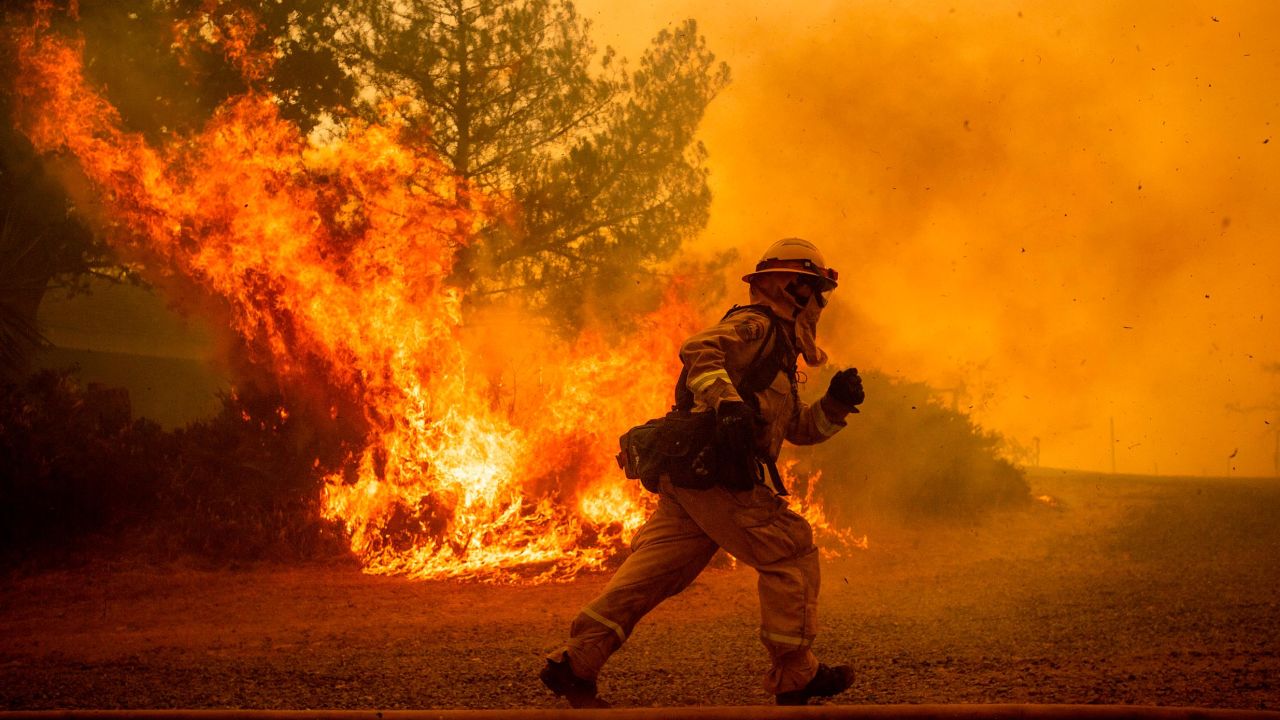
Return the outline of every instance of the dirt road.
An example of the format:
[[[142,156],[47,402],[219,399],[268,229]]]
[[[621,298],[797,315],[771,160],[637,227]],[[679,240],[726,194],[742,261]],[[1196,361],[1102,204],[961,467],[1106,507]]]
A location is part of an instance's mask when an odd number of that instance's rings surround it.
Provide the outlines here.
[[[854,662],[857,682],[841,703],[1126,703],[1280,710],[1280,481],[1122,478],[1045,473],[1032,477],[1034,492],[1054,499],[970,525],[869,529],[870,548],[825,562],[819,655]],[[6,579],[0,594],[0,706],[7,709],[184,707],[311,708],[409,708],[556,707],[535,679],[543,653],[558,641],[578,607],[604,584],[606,575],[553,586],[509,587],[364,576],[346,565],[208,572],[182,568],[144,569],[99,563],[83,570]],[[620,706],[770,703],[758,684],[765,658],[758,646],[754,572],[726,567],[706,572],[692,588],[655,610],[606,670],[601,692]]]

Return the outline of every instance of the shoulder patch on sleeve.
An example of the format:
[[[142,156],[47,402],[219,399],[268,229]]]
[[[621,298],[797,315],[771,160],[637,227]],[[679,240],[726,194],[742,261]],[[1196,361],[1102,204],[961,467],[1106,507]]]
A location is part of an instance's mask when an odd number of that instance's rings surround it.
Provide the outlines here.
[[[746,317],[735,325],[735,329],[740,338],[745,341],[753,341],[758,340],[764,336],[767,329],[766,325],[766,321],[755,317]]]

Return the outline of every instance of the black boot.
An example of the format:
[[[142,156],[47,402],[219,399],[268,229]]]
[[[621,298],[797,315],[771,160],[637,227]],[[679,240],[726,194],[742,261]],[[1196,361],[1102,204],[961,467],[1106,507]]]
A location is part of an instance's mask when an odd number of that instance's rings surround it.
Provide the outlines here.
[[[597,686],[596,682],[578,677],[573,673],[568,658],[562,655],[561,661],[547,660],[546,666],[540,672],[539,676],[544,685],[557,696],[564,696],[573,708],[610,708],[609,703],[597,697]]]
[[[852,685],[854,675],[852,667],[848,665],[841,665],[833,667],[820,663],[816,674],[803,689],[776,694],[776,705],[806,705],[811,698],[832,696],[842,692]]]

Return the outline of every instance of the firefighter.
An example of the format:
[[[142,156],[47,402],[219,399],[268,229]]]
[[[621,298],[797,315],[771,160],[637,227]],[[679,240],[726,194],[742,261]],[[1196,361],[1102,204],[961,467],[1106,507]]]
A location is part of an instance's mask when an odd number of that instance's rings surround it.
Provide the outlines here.
[[[845,426],[845,419],[865,398],[856,368],[837,371],[821,401],[810,405],[799,401],[796,385],[796,355],[802,355],[811,367],[827,359],[816,343],[817,321],[837,284],[837,273],[827,267],[819,250],[805,239],[789,238],[774,243],[744,281],[749,283],[751,305],[732,310],[720,323],[687,339],[680,351],[694,412],[714,412],[716,445],[742,455],[749,475],[700,489],[676,486],[669,475],[661,476],[657,508],[632,541],[632,551],[600,595],[583,608],[572,623],[568,643],[549,654],[540,676],[545,686],[575,707],[609,707],[597,694],[596,677],[608,658],[623,644],[641,618],[662,601],[689,586],[720,547],[758,572],[761,616],[760,637],[772,661],[762,683],[780,705],[804,705],[813,697],[834,696],[852,684],[852,667],[820,664],[813,653],[819,585],[819,557],[808,521],[787,507],[776,472],[764,472],[755,457],[772,469],[784,439],[794,444],[814,444],[828,439]]]

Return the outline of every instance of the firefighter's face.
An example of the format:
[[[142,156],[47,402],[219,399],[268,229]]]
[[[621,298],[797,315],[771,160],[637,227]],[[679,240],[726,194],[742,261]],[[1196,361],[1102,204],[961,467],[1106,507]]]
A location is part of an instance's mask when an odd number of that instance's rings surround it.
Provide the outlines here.
[[[819,308],[824,308],[828,300],[827,293],[822,290],[822,280],[815,276],[807,274],[797,273],[791,275],[785,286],[786,291],[795,301],[800,308],[806,308],[810,301],[817,301]]]

